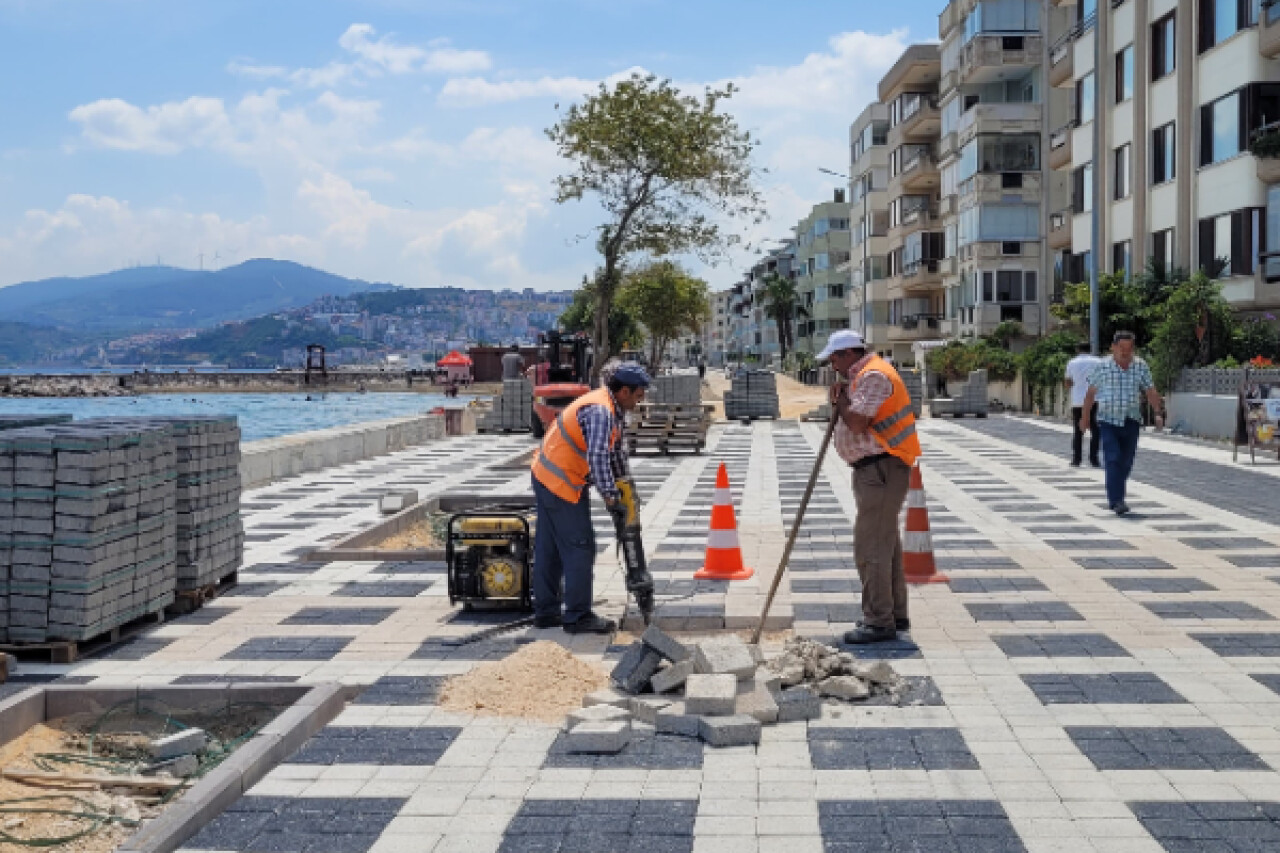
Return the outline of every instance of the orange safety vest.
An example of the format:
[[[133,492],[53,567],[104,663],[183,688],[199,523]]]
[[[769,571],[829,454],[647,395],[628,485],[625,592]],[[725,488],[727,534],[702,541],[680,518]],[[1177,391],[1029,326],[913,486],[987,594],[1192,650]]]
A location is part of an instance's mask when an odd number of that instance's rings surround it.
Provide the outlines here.
[[[552,493],[570,503],[577,503],[589,473],[587,443],[577,416],[581,409],[590,406],[603,406],[614,412],[613,398],[607,388],[600,388],[576,399],[560,413],[548,429],[532,466],[533,475]],[[610,449],[621,439],[620,419],[615,416],[613,430],[610,436]]]
[[[879,356],[873,354],[854,379],[851,390],[857,386],[858,378],[870,371],[878,372],[889,378],[893,391],[877,411],[869,426],[870,433],[886,452],[900,459],[909,466],[913,466],[921,454],[911,400],[904,383],[894,367]]]

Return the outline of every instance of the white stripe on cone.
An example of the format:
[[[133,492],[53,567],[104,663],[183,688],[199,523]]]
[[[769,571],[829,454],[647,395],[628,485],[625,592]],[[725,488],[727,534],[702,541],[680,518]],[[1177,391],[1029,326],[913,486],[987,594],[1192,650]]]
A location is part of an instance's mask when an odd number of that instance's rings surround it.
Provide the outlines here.
[[[739,547],[739,542],[737,530],[711,530],[708,535],[707,546],[710,549],[735,549]]]
[[[931,553],[933,549],[931,541],[931,535],[929,531],[904,531],[903,536],[903,551],[914,553]]]
[[[713,501],[714,505],[722,506],[727,505],[732,505],[732,497],[730,488],[717,488],[714,490]]]
[[[907,504],[908,508],[927,508],[926,497],[923,490],[915,489],[909,491]]]

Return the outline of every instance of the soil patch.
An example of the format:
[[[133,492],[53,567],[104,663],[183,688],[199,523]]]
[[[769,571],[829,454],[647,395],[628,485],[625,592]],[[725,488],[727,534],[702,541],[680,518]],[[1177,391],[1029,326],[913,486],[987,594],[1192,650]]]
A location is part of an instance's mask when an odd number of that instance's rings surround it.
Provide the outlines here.
[[[503,660],[479,665],[466,674],[449,679],[443,690],[439,705],[450,710],[491,716],[518,717],[559,724],[569,712],[581,707],[584,696],[609,686],[609,678],[603,670],[576,657],[561,645],[547,641],[541,641],[524,646]]]
[[[439,547],[440,540],[436,532],[437,522],[433,517],[428,517],[419,521],[414,525],[398,533],[380,541],[371,547],[380,550],[392,550],[399,551],[406,550],[431,549]]]

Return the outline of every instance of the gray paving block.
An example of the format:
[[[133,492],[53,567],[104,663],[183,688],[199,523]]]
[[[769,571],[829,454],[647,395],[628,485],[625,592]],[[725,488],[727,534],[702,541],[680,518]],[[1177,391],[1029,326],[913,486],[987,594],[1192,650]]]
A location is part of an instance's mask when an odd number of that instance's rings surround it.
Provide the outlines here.
[[[208,744],[208,736],[202,729],[190,728],[165,737],[151,741],[149,749],[152,758],[156,760],[164,760],[195,753],[205,748]]]
[[[694,674],[694,665],[692,660],[684,660],[661,669],[652,676],[650,683],[655,693],[666,693],[679,688],[684,685],[690,675]]]
[[[637,694],[644,690],[661,665],[662,657],[659,653],[643,643],[634,643],[623,655],[611,674],[611,678],[621,691],[631,694]]]
[[[613,721],[592,721],[577,725],[566,734],[565,743],[568,751],[572,753],[607,754],[615,754],[623,750],[631,740],[631,728],[629,722]]]
[[[779,713],[778,703],[773,693],[768,688],[761,685],[755,684],[751,690],[744,692],[740,691],[735,700],[735,714],[748,716],[766,724],[771,724],[778,721]]]
[[[730,674],[741,680],[753,678],[756,668],[756,663],[748,646],[735,636],[728,636],[699,643],[694,654],[695,668],[699,674]]]
[[[777,697],[777,702],[779,710],[778,722],[787,722],[820,718],[822,704],[819,695],[809,687],[797,686],[782,690]]]
[[[668,635],[655,625],[651,625],[645,631],[641,638],[642,642],[650,648],[657,652],[665,659],[674,663],[678,663],[691,657],[690,650],[683,644]]]
[[[754,745],[760,742],[762,730],[761,722],[754,717],[738,714],[728,716],[703,716],[699,718],[699,737],[708,744],[715,747]]]
[[[588,707],[596,705],[611,705],[626,710],[630,708],[632,697],[613,688],[608,688],[586,695],[583,700],[583,706]]]
[[[566,718],[566,727],[571,730],[581,724],[599,722],[630,722],[632,714],[629,710],[610,705],[594,705],[572,711]]]
[[[734,713],[734,707],[737,691],[737,678],[731,674],[709,674],[695,673],[686,680],[685,703],[689,713],[697,715],[730,715]]]
[[[682,702],[675,702],[657,712],[656,718],[654,723],[656,732],[660,734],[672,734],[696,738],[699,734],[699,716],[689,713],[686,704]]]
[[[673,704],[671,700],[658,697],[634,697],[631,703],[631,712],[634,718],[634,722],[639,722],[652,726],[656,724],[656,719],[659,712]]]

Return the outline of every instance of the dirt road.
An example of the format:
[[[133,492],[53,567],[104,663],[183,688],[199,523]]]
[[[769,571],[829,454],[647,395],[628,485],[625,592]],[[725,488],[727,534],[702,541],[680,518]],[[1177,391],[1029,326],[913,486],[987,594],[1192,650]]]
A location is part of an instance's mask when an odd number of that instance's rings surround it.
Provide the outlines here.
[[[782,374],[777,374],[777,385],[781,417],[785,419],[798,418],[826,402],[827,389],[820,387],[806,386]],[[722,371],[708,371],[703,381],[702,398],[704,402],[713,402],[716,406],[715,415],[717,419],[724,419],[723,398],[724,392],[730,390],[731,380],[725,377]]]

